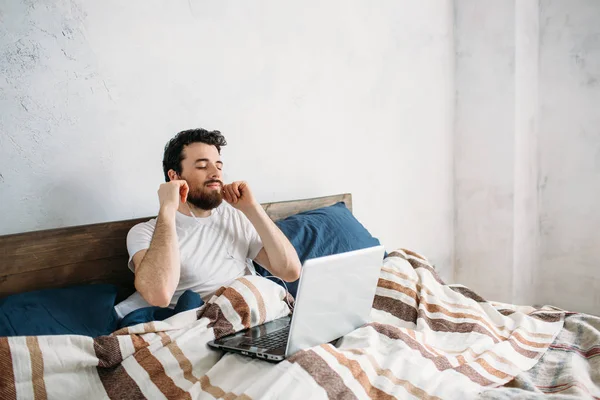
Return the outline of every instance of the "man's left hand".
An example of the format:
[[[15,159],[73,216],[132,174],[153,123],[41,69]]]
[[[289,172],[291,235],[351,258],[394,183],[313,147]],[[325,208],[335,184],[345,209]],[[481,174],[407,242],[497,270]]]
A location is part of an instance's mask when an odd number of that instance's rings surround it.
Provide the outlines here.
[[[233,206],[243,212],[248,211],[257,205],[256,201],[248,184],[244,181],[235,181],[234,183],[223,185],[223,197],[225,201]]]

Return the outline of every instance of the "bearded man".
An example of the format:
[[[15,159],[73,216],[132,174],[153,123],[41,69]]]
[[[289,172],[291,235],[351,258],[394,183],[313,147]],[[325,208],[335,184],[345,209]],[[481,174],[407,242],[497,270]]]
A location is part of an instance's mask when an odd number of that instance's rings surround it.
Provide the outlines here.
[[[129,261],[128,266],[135,274],[135,293],[115,307],[120,319],[134,310],[150,306],[174,307],[182,293],[188,290],[198,293],[206,302],[222,286],[226,286],[241,276],[253,273],[252,260],[283,280],[291,282],[299,278],[301,265],[294,247],[268,216],[254,197],[248,184],[242,180],[223,185],[222,178],[223,163],[221,159],[221,148],[228,143],[219,131],[208,131],[204,129],[191,129],[179,133],[168,142],[164,150],[163,167],[166,182],[159,187],[158,194],[160,206],[157,218],[138,224],[129,231],[127,238]]]

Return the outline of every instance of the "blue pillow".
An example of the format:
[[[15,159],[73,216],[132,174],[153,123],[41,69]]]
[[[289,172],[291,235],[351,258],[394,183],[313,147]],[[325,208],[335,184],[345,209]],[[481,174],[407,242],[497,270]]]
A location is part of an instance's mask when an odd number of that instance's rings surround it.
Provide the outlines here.
[[[178,313],[202,306],[204,302],[199,294],[190,290],[186,290],[179,298],[174,309],[168,308],[164,308],[153,306],[141,308],[133,311],[126,315],[118,324],[118,329],[131,326],[141,323],[153,321],[162,321]]]
[[[117,292],[116,286],[107,284],[92,284],[63,288],[42,290],[12,295],[0,300],[0,336],[20,336],[74,334],[95,337],[109,334],[116,330],[118,317],[114,308]]]
[[[373,237],[367,230],[352,214],[342,201],[334,205],[300,213],[276,222],[276,224],[289,240],[296,250],[302,263],[308,259],[331,255],[380,245],[379,240]],[[297,291],[298,281],[287,283],[288,291],[295,297]],[[260,275],[267,276],[271,274],[255,262],[255,268]],[[278,280],[273,280],[278,283],[282,283]]]

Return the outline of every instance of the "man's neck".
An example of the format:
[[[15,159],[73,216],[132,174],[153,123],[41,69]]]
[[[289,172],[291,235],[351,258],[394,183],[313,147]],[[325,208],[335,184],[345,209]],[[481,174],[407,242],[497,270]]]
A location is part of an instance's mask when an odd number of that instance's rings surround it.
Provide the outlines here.
[[[180,203],[178,210],[179,212],[190,217],[203,218],[209,217],[212,213],[212,210],[204,210],[195,206],[188,202],[184,203]]]

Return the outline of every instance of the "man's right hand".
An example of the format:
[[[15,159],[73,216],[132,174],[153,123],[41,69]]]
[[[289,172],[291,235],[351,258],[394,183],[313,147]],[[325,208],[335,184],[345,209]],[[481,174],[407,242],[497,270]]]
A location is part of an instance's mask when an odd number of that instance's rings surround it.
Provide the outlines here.
[[[179,205],[186,202],[189,191],[189,186],[185,180],[173,180],[169,182],[161,184],[158,191],[160,206],[161,210],[170,210],[174,212],[178,209]]]

